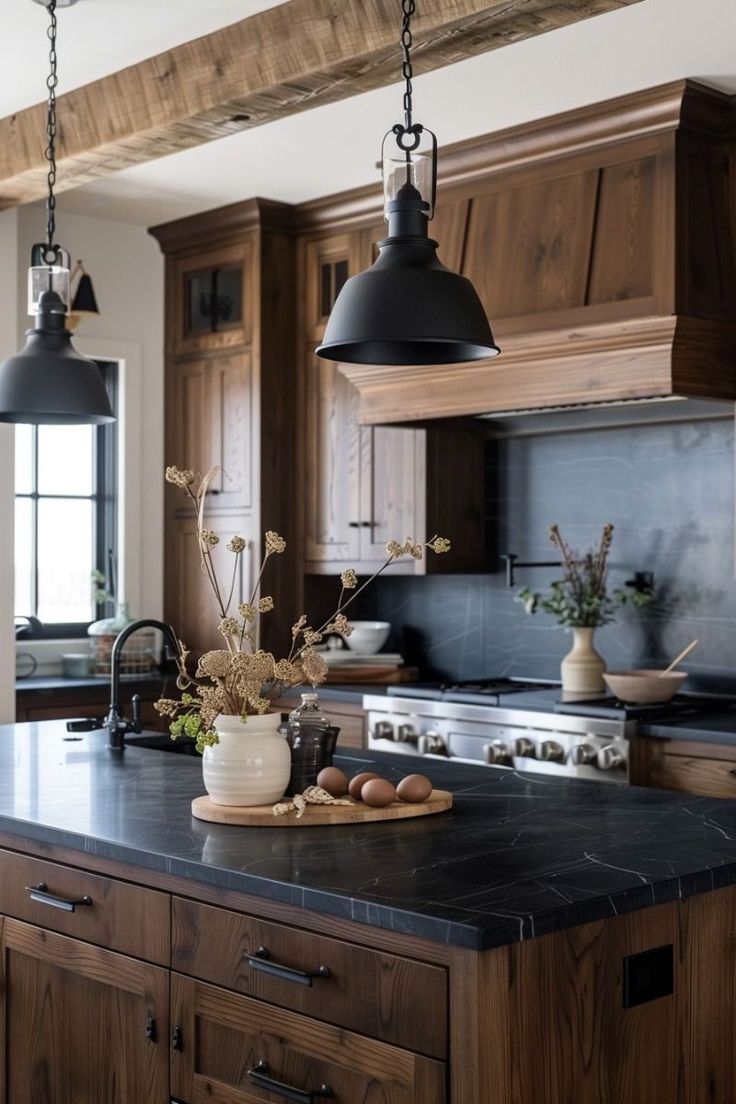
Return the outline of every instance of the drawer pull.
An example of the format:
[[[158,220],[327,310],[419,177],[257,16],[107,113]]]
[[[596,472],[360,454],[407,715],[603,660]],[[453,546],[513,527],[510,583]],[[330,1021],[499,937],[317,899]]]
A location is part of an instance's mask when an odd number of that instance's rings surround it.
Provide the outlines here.
[[[283,980],[308,987],[312,986],[313,979],[325,979],[331,977],[331,972],[326,966],[320,965],[317,971],[312,973],[302,971],[271,961],[270,953],[266,947],[259,947],[255,952],[244,954],[249,966],[259,971],[279,978]]]
[[[68,912],[75,912],[76,908],[82,906],[92,906],[93,902],[91,898],[87,895],[75,900],[70,900],[49,892],[46,883],[41,882],[34,886],[26,886],[30,899],[38,903],[47,905]]]
[[[271,1076],[269,1064],[261,1060],[254,1068],[248,1070],[248,1076],[252,1083],[258,1087],[282,1097],[297,1104],[316,1104],[318,1098],[333,1098],[333,1091],[328,1084],[323,1084],[319,1089],[311,1091],[302,1090],[281,1082]]]

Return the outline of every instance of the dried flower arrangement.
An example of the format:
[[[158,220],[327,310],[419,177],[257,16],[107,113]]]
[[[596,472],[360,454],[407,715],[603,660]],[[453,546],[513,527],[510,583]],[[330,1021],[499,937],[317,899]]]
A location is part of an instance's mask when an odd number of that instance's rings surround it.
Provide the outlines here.
[[[652,592],[636,588],[628,584],[610,593],[607,587],[608,557],[613,537],[614,526],[608,522],[603,528],[598,545],[582,554],[572,548],[562,536],[557,524],[550,526],[550,540],[560,553],[563,578],[552,583],[548,595],[543,595],[523,587],[517,597],[524,605],[527,612],[533,614],[540,610],[554,617],[564,627],[600,627],[613,621],[616,608],[628,604],[639,608],[651,602]]]
[[[406,556],[421,560],[425,547],[438,555],[450,550],[450,541],[437,535],[425,545],[408,538],[403,544],[393,539],[386,544],[386,560],[361,586],[353,568],[342,571],[340,596],[333,614],[319,628],[313,628],[303,613],[292,627],[290,651],[281,659],[260,648],[260,620],[275,609],[272,596],[261,596],[261,586],[269,559],[286,551],[286,541],[273,530],[265,533],[263,557],[248,602],[238,604],[237,615],[231,612],[241,557],[249,550],[249,542],[241,536],[232,536],[226,547],[233,556],[232,574],[225,587],[216,571],[211,550],[220,542],[217,533],[203,526],[205,498],[209,484],[218,470],[214,467],[198,483],[194,471],[167,466],[165,480],[181,490],[190,501],[196,518],[200,563],[214,597],[225,647],[202,654],[192,675],[188,667],[189,652],[180,641],[177,687],[181,693],[180,699],[161,699],[155,704],[159,713],[173,718],[170,727],[172,738],[184,735],[196,739],[199,752],[219,741],[213,726],[220,713],[246,717],[268,712],[272,700],[279,697],[285,689],[305,683],[314,687],[324,682],[329,669],[317,647],[329,633],[349,637],[352,628],[344,611],[387,567]]]

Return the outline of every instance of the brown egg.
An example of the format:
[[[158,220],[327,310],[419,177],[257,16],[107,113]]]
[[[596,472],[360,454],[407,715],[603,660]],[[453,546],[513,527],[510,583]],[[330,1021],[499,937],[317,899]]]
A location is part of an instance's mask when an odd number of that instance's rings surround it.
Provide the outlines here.
[[[384,807],[389,805],[396,799],[396,788],[389,781],[379,778],[374,778],[364,783],[361,792],[361,799],[365,804],[375,807]]]
[[[348,791],[348,780],[343,771],[336,767],[330,767],[322,768],[317,777],[317,785],[325,790],[333,797],[341,797]]]
[[[350,796],[356,800],[360,800],[362,787],[365,783],[378,777],[375,773],[367,772],[361,772],[350,781],[348,787],[348,792]]]
[[[397,788],[397,795],[400,800],[409,803],[422,803],[428,799],[432,792],[432,784],[427,777],[419,774],[413,774],[402,779]]]

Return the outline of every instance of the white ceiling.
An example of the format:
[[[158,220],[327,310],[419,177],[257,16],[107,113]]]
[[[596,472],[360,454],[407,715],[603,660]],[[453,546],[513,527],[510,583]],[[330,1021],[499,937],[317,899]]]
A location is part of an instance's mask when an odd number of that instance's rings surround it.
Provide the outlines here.
[[[441,143],[448,143],[686,76],[736,93],[736,0],[645,0],[637,4],[416,78],[415,83],[416,116],[435,130]],[[149,225],[257,195],[294,203],[376,180],[375,165],[383,132],[398,118],[401,98],[395,86],[317,109],[118,173],[59,196],[59,208]],[[66,87],[84,82],[107,68],[113,69],[269,5],[261,0],[218,0],[208,5],[189,0],[83,0],[76,7],[59,13],[59,21],[75,18],[74,52],[60,40],[60,71],[67,73]],[[104,33],[120,40],[103,61],[97,39],[106,14],[115,17],[116,34],[112,34],[112,18]],[[28,0],[3,0],[29,23],[44,12]],[[7,39],[3,33],[0,62],[7,65]],[[136,26],[141,9],[146,11],[145,28]]]
[[[281,0],[81,0],[74,7],[57,10],[58,28],[59,92],[64,92],[273,6]],[[44,99],[48,49],[46,34],[48,16],[44,8],[31,0],[0,0],[0,56],[2,79],[0,86],[0,118]]]

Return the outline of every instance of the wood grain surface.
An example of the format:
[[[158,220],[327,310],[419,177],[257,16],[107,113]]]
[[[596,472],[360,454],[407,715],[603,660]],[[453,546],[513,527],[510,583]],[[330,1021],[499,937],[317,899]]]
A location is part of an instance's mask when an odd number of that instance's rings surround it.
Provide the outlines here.
[[[216,805],[207,794],[192,800],[192,815],[198,819],[231,825],[255,827],[308,827],[328,825],[354,824],[412,818],[445,812],[452,808],[453,796],[449,791],[434,790],[425,803],[406,803],[397,801],[384,808],[370,807],[361,802],[355,802],[350,806],[308,805],[302,817],[298,819],[295,812],[276,816],[271,805],[247,807]]]
[[[58,191],[288,115],[395,82],[399,77],[398,10],[395,0],[362,0],[361,4],[328,0],[291,0],[109,75],[59,97]],[[421,7],[413,26],[416,53],[423,73],[638,1],[634,0],[436,0]],[[45,125],[46,105],[38,104],[0,120],[0,207],[33,201],[46,192],[46,164],[39,139]],[[43,34],[43,18],[39,14],[39,34]]]

